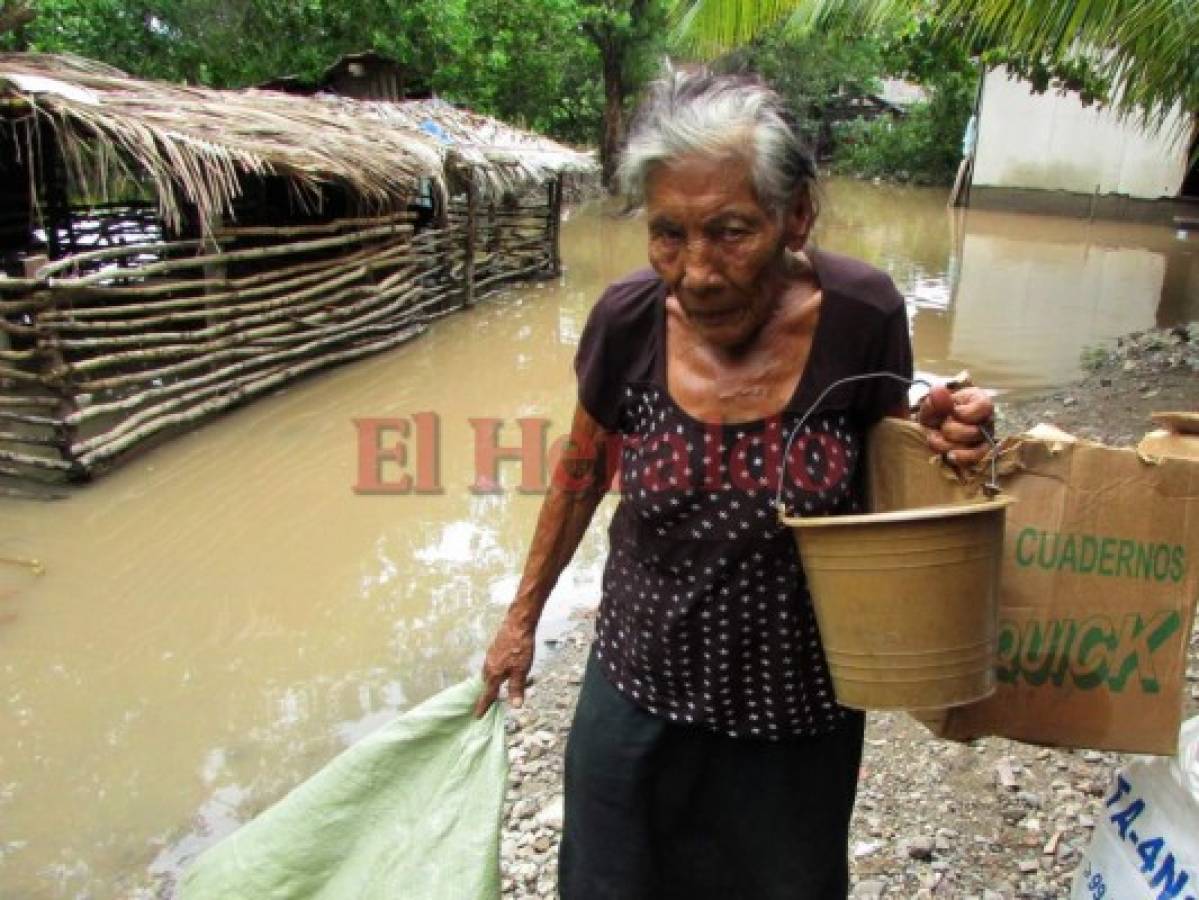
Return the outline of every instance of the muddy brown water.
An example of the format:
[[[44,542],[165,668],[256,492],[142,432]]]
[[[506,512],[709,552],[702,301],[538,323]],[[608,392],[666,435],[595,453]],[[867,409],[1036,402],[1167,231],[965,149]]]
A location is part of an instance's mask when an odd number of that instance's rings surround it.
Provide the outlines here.
[[[520,465],[504,463],[502,493],[471,494],[476,445],[470,418],[502,419],[501,443],[516,443],[519,417],[548,419],[547,440],[561,434],[573,405],[572,353],[589,307],[603,284],[644,262],[642,222],[609,218],[592,208],[575,212],[563,228],[564,275],[560,280],[510,291],[436,324],[425,337],[398,350],[311,378],[155,449],[57,504],[0,500],[0,896],[7,898],[156,896],[197,852],[268,805],[363,733],[477,668],[491,629],[511,595],[541,497],[518,489]],[[979,382],[1007,391],[1040,388],[1076,377],[1082,348],[1131,330],[1199,318],[1199,241],[1163,228],[977,212],[948,213],[943,192],[835,181],[827,187],[819,243],[883,265],[908,297],[919,368],[944,376],[968,366]],[[440,416],[439,494],[358,495],[358,419],[408,417],[424,411]],[[548,637],[564,629],[570,610],[595,603],[605,548],[604,529],[596,523],[553,596],[543,630]],[[396,463],[378,470],[387,481],[401,474]],[[35,559],[45,568],[41,575],[20,561]]]

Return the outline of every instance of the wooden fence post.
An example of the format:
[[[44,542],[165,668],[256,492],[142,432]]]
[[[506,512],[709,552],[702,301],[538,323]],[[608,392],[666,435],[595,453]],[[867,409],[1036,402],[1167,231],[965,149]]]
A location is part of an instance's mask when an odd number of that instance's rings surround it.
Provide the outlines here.
[[[548,191],[547,236],[549,240],[549,275],[554,276],[561,274],[560,246],[560,235],[562,184],[563,177],[561,173],[548,183]]]
[[[476,184],[474,171],[472,168],[467,188],[467,216],[464,255],[464,306],[472,306],[475,299],[475,253],[477,238],[478,210],[478,192]]]

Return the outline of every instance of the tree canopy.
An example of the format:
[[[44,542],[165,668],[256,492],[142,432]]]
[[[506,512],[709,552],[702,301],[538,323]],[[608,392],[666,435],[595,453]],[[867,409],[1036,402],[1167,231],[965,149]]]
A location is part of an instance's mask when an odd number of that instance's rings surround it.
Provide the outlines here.
[[[924,159],[917,168],[933,181],[954,164],[979,65],[1007,64],[1042,91],[1052,85],[1080,90],[1084,102],[1110,101],[1120,109],[1162,121],[1175,103],[1199,113],[1199,4],[1192,0],[519,0],[101,0],[0,0],[0,48],[70,52],[100,60],[139,76],[229,88],[254,85],[289,74],[312,80],[341,55],[370,49],[398,60],[414,78],[446,99],[570,142],[598,145],[605,176],[612,174],[631,104],[664,55],[718,57],[719,68],[758,72],[778,87],[812,122],[810,137],[824,149],[839,143],[827,113],[839,97],[861,95],[883,74],[916,80],[930,90],[930,103],[914,111],[919,128],[858,127],[845,135],[859,157],[850,170],[865,173],[895,169],[882,158]],[[890,141],[890,150],[880,156],[867,145]]]
[[[683,0],[677,20],[681,42],[696,52],[711,56],[742,44],[783,20],[799,30],[889,31],[913,20],[929,23],[939,39],[952,40],[987,63],[1008,63],[1037,82],[1056,81],[1111,102],[1121,113],[1138,115],[1152,122],[1163,122],[1177,103],[1190,113],[1199,113],[1199,5],[1192,0]]]
[[[675,0],[405,0],[97,0],[9,0],[0,0],[0,48],[74,53],[106,62],[140,77],[158,78],[226,88],[249,86],[288,74],[311,79],[342,54],[370,49],[392,57],[444,98],[575,143],[599,143],[606,171],[612,170],[629,103],[665,48],[668,12]]]
[[[226,88],[246,87],[288,74],[313,79],[340,55],[371,49],[394,58],[445,98],[572,140],[591,140],[601,105],[596,51],[579,28],[584,0],[533,0],[525,5],[496,0],[226,0],[39,0],[32,16],[0,38],[0,48],[74,53],[106,62],[135,75]],[[7,0],[2,10],[25,5]]]

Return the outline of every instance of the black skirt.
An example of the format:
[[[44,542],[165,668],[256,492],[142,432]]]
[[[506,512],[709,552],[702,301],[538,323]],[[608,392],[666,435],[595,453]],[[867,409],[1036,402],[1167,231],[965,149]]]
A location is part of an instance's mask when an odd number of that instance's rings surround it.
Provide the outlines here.
[[[559,865],[560,897],[571,900],[843,900],[848,894],[847,836],[861,760],[864,716],[851,713],[842,728],[823,736],[771,742],[723,736],[699,726],[676,724],[649,713],[618,694],[592,656],[588,663],[566,751],[564,828]]]

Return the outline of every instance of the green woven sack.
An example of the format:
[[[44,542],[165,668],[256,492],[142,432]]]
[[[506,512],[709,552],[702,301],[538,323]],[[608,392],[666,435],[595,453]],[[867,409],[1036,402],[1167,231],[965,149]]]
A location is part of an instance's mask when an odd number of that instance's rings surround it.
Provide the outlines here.
[[[498,703],[479,721],[471,713],[482,686],[477,677],[447,689],[358,742],[262,814],[202,854],[183,877],[178,895],[181,900],[280,900],[284,898],[456,900],[496,900],[500,896],[499,843],[507,764],[502,711]]]

